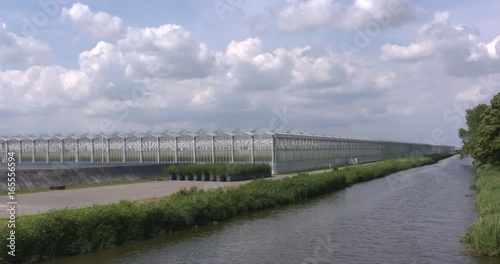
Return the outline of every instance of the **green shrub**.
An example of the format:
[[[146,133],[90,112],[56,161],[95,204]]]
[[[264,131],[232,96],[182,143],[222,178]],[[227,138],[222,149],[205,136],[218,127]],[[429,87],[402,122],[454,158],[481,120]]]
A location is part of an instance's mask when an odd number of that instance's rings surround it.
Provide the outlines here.
[[[167,174],[168,175],[176,175],[176,167],[175,165],[171,165],[165,170],[164,168],[164,170]]]
[[[227,171],[227,167],[228,165],[224,163],[214,163],[211,167],[210,173],[211,175],[222,176],[226,176]]]
[[[212,169],[212,164],[202,164],[201,166],[200,164],[201,170],[201,174],[204,175],[210,175],[211,167]]]
[[[271,173],[271,169],[269,165],[267,164],[246,164],[234,163],[228,165],[226,174],[228,175],[235,176],[259,176],[265,174],[269,174]]]
[[[258,177],[264,174],[269,175],[271,174],[271,167],[267,164],[256,164],[234,163],[230,164],[226,163],[208,163],[204,164],[196,164],[172,165],[168,167],[165,171],[168,175],[172,175],[174,173],[178,175],[205,175],[228,176],[254,176]]]
[[[229,164],[227,174],[228,174],[232,176],[239,176],[244,174],[245,170],[244,166],[240,166],[245,164]]]
[[[186,174],[189,175],[193,175],[193,176],[197,175],[201,175],[202,171],[201,170],[201,166],[202,168],[203,164],[188,164],[190,165],[185,165],[186,167]]]
[[[186,173],[189,173],[188,169],[186,165],[184,165],[180,164],[182,165],[177,165],[175,171],[177,176],[178,175],[189,175]]]

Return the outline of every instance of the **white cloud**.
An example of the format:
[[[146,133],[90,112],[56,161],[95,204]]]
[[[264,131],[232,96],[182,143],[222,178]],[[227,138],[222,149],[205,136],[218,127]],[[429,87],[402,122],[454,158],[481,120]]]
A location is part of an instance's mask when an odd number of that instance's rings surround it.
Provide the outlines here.
[[[214,96],[214,88],[209,86],[208,88],[198,90],[193,92],[193,96],[191,101],[191,105],[208,105],[212,104],[217,100]]]
[[[311,56],[311,47],[306,47],[302,49],[296,49],[291,53],[294,63],[292,84],[309,88],[320,87],[325,88],[329,88],[348,83],[350,82],[354,74],[354,67],[351,65],[349,57],[339,53],[330,52],[327,56]]]
[[[81,73],[73,71],[69,71],[59,66],[33,66],[24,71],[11,70],[0,72],[0,93],[10,96],[0,96],[0,104],[3,109],[11,109],[15,111],[26,112],[35,111],[36,109],[43,108],[49,110],[56,110],[60,107],[68,107],[74,105],[78,105],[79,100],[87,96],[88,89],[85,78]]]
[[[484,87],[480,85],[475,85],[471,87],[464,90],[456,95],[454,99],[456,103],[467,104],[471,104],[464,107],[466,109],[471,108],[481,103],[489,103],[489,101],[493,95],[492,94],[484,93]]]
[[[33,64],[38,63],[48,56],[50,49],[48,45],[31,37],[24,37],[20,36],[8,31],[6,24],[0,22],[0,63],[5,64],[11,64],[22,63]]]
[[[280,47],[272,52],[262,52],[262,40],[258,38],[250,38],[243,41],[233,41],[228,45],[225,53],[218,55],[219,60],[226,70],[226,76],[236,89],[247,90],[275,90],[285,88],[292,88],[297,87],[310,89],[315,88],[331,88],[350,82],[354,74],[354,66],[352,65],[349,57],[337,52],[323,52],[323,54],[314,54],[311,47],[307,46],[288,50]]]
[[[389,61],[405,61],[410,62],[423,61],[427,61],[439,67],[448,74],[459,76],[474,76],[493,73],[500,69],[500,51],[500,35],[488,44],[476,42],[479,32],[475,29],[463,26],[453,26],[450,21],[450,14],[447,10],[435,14],[433,22],[422,26],[418,31],[416,40],[408,45],[385,44],[381,48],[381,59]]]
[[[412,105],[408,106],[399,105],[401,106],[395,105],[388,105],[387,107],[387,111],[389,114],[403,116],[409,116],[415,113],[416,111],[416,106]]]
[[[32,66],[25,70],[12,70],[0,71],[0,92],[11,95],[3,98],[1,102],[3,109],[13,108],[18,114],[37,110],[41,108],[52,111],[57,111],[62,108],[87,106],[83,108],[85,114],[90,115],[104,114],[115,106],[124,104],[128,107],[143,107],[140,103],[151,103],[144,100],[153,94],[159,96],[152,99],[155,103],[147,106],[164,107],[165,102],[171,102],[172,106],[181,103],[187,104],[191,101],[190,93],[183,93],[187,90],[192,90],[188,84],[179,85],[183,82],[187,82],[191,79],[204,78],[208,77],[216,63],[215,55],[202,43],[197,44],[192,38],[190,33],[176,25],[165,25],[155,28],[130,28],[122,38],[113,43],[100,41],[91,49],[83,51],[79,54],[78,69],[69,69],[58,65],[42,66]],[[205,93],[203,98],[193,93],[198,98],[196,102],[200,104],[210,102]],[[163,102],[157,103],[159,97]]]
[[[193,118],[200,114],[212,116],[218,120],[228,113],[242,111],[258,112],[267,111],[277,102],[291,102],[289,98],[278,96],[291,88],[306,101],[312,102],[318,95],[322,100],[326,100],[333,95],[337,97],[352,93],[361,94],[350,86],[356,65],[352,63],[351,58],[335,52],[315,52],[309,47],[290,49],[279,48],[271,52],[264,52],[262,40],[258,38],[251,38],[241,41],[234,41],[228,44],[224,52],[212,52],[203,44],[197,44],[192,39],[190,33],[175,25],[167,25],[156,28],[129,29],[128,33],[114,44],[102,41],[97,43],[93,48],[79,53],[79,69],[67,69],[60,66],[32,67],[24,71],[10,71],[2,72],[2,91],[16,95],[17,102],[22,102],[24,112],[42,108],[53,111],[63,108],[80,107],[85,116],[93,118],[99,117],[104,118],[120,119],[125,115],[129,121],[144,123],[152,123],[156,121],[178,119],[175,115],[180,109],[186,109],[186,115]],[[321,92],[306,92],[318,87]],[[159,111],[166,114],[159,116],[154,111]],[[6,101],[6,106],[15,107]]]
[[[190,32],[185,30],[180,25],[167,24],[158,27],[136,28],[129,28],[125,36],[117,42],[117,47],[130,63],[129,66],[130,74],[148,74],[147,72],[166,78],[201,78],[207,76],[215,63],[215,58],[213,53],[209,52],[207,47],[204,43],[196,44],[192,37]]]
[[[345,29],[349,30],[356,29],[363,29],[374,26],[380,28],[397,27],[414,20],[422,11],[420,8],[413,6],[408,0],[356,0],[350,5],[346,6],[342,6],[333,0],[311,0],[307,1],[297,0],[288,0],[287,5],[278,15],[278,28],[283,31],[288,32],[293,32],[310,30],[324,27],[334,29]]]
[[[278,49],[271,53],[262,53],[262,41],[258,38],[250,38],[243,41],[233,41],[228,45],[225,53],[218,56],[225,70],[228,79],[237,89],[246,90],[268,90],[277,89],[285,85],[289,82],[289,77],[291,73],[291,63],[286,50],[282,49]]]
[[[248,61],[262,52],[262,40],[259,38],[250,38],[243,41],[233,41],[227,45],[226,54],[229,60],[235,61],[242,60]]]
[[[339,5],[330,0],[323,0],[299,1],[291,0],[293,1],[288,1],[288,5],[278,14],[278,26],[281,30],[290,32],[297,31],[302,31],[324,26],[332,22],[342,14]]]
[[[496,60],[500,59],[500,36],[497,36],[495,39],[488,43],[479,43],[476,47],[472,49],[471,54],[469,59],[472,61],[491,60]]]
[[[380,46],[381,56],[371,53],[371,49],[351,54],[328,47],[346,37],[341,34],[333,36],[318,32],[316,39],[306,39],[301,35],[269,34],[269,19],[261,28],[259,38],[233,25],[239,33],[202,30],[192,25],[165,24],[158,26],[149,26],[145,20],[141,26],[124,28],[121,19],[102,12],[92,12],[85,4],[78,3],[64,11],[61,17],[81,27],[94,38],[95,44],[89,48],[86,41],[71,48],[72,52],[78,52],[77,61],[64,50],[56,60],[62,65],[31,65],[0,70],[0,93],[8,96],[0,97],[0,116],[10,119],[17,129],[36,132],[43,127],[54,131],[81,130],[97,131],[103,128],[99,123],[104,119],[109,120],[117,130],[166,128],[174,130],[182,128],[193,129],[276,127],[322,130],[342,135],[351,134],[374,137],[396,135],[410,140],[431,132],[435,127],[446,125],[441,119],[442,113],[454,103],[486,95],[470,88],[479,85],[475,75],[490,72],[498,68],[500,37],[480,37],[476,29],[450,24],[450,12],[438,12],[434,19],[419,28],[414,38],[409,40],[406,32],[394,30],[396,36],[381,34],[380,39],[387,38],[390,43]],[[279,18],[281,30],[290,32],[320,28],[343,29],[362,29],[374,21],[386,27],[397,27],[412,20],[420,10],[404,0],[398,13],[385,20],[383,15],[390,1],[356,0],[346,6],[323,0],[289,1]],[[44,43],[16,45],[30,47],[24,54],[32,53],[34,63]],[[7,57],[17,53],[7,49],[0,51],[0,59],[4,63]],[[287,124],[280,123],[278,116],[286,107]],[[99,24],[95,21],[108,21],[109,27],[100,26],[101,32],[95,31]],[[3,28],[0,35],[13,36]],[[40,36],[46,39],[45,30],[40,30]],[[378,48],[378,40],[371,44]],[[10,127],[2,126],[6,132]]]
[[[381,49],[382,53],[382,60],[400,60],[413,61],[420,60],[427,57],[431,56],[434,52],[435,46],[431,41],[424,41],[417,43],[412,43],[407,46],[403,46],[391,44],[387,44],[383,45]]]
[[[71,8],[64,7],[61,12],[61,18],[64,22],[68,17],[72,22],[72,23],[88,33],[93,37],[99,39],[114,39],[122,35],[123,31],[122,21],[120,17],[113,16],[105,12],[100,11],[95,13],[90,10],[89,6],[77,1]]]
[[[434,16],[434,23],[437,24],[447,24],[449,20],[450,16],[450,12],[448,11],[438,11],[440,12],[436,12]]]
[[[397,76],[395,72],[390,72],[390,73],[383,75],[380,76],[375,79],[375,83],[377,87],[381,88],[386,89],[393,87],[396,76]]]
[[[80,53],[79,60],[80,71],[92,85],[92,94],[96,96],[102,96],[113,100],[117,100],[143,89],[140,87],[147,86],[146,81],[153,78],[182,80],[207,77],[215,66],[215,57],[203,43],[197,44],[191,39],[191,34],[178,25],[164,25],[156,28],[130,28],[125,35],[114,44],[102,41],[97,43],[94,48]]]

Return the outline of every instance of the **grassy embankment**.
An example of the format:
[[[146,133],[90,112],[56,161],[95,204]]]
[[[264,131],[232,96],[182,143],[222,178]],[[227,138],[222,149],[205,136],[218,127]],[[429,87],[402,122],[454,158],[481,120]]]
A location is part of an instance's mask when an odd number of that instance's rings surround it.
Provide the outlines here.
[[[10,259],[18,263],[33,262],[64,256],[81,254],[136,241],[167,233],[183,230],[224,220],[239,214],[291,203],[344,188],[353,184],[386,176],[395,172],[432,164],[452,154],[437,154],[432,156],[389,160],[361,166],[354,166],[338,171],[312,175],[300,174],[294,177],[271,181],[262,179],[234,188],[206,191],[194,189],[184,190],[164,198],[138,202],[122,201],[118,204],[94,206],[89,208],[56,210],[36,215],[16,218],[16,230],[16,259]],[[0,239],[0,257],[6,258],[8,249],[6,239]],[[0,237],[7,237],[10,230],[5,224],[0,229]]]
[[[465,246],[467,253],[475,255],[500,256],[500,167],[495,167],[491,165],[487,165],[478,169],[475,184],[478,194],[476,198],[476,207],[478,214],[478,219],[467,230],[466,234],[462,237],[462,241]]]

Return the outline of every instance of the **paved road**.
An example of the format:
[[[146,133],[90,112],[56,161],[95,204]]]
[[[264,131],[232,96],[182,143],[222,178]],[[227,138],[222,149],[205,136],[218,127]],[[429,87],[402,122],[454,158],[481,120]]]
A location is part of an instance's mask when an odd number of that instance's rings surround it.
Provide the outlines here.
[[[91,206],[95,204],[105,204],[116,203],[122,200],[139,200],[166,196],[177,192],[183,188],[189,188],[195,186],[200,189],[206,190],[221,187],[242,185],[251,181],[229,182],[212,182],[190,181],[160,181],[156,182],[151,182],[100,187],[64,190],[34,193],[20,194],[16,195],[17,201],[16,216],[35,214],[53,209],[69,207],[84,207]],[[7,206],[8,196],[0,196],[0,218],[4,218],[8,217]],[[297,174],[285,174],[281,175],[276,175],[268,179],[279,179],[292,176]],[[324,172],[326,170],[311,172],[316,173]]]

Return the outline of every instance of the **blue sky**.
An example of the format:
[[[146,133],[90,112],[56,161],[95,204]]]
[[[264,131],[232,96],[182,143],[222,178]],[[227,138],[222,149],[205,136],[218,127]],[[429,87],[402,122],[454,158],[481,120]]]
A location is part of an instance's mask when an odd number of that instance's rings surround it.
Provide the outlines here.
[[[0,115],[5,120],[0,126],[0,134],[73,132],[88,131],[94,132],[199,129],[235,128],[250,129],[258,128],[306,130],[339,135],[459,145],[456,129],[464,124],[463,112],[467,108],[487,101],[500,90],[500,20],[495,12],[500,9],[500,2],[491,0],[470,1],[346,0],[294,0],[266,2],[241,0],[191,1],[118,1],[23,0],[4,2],[0,13]],[[398,12],[393,12],[392,5],[399,7]]]

